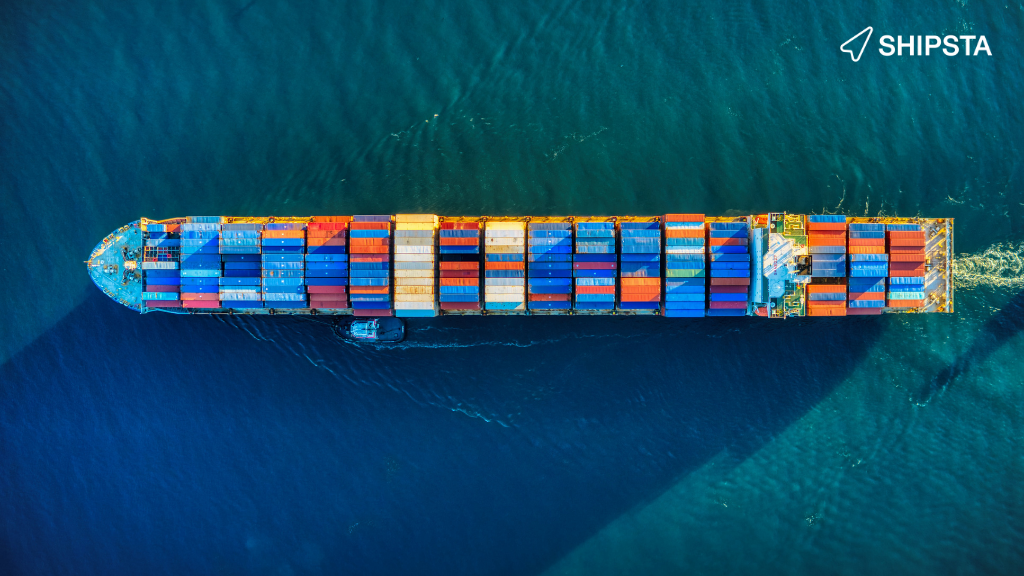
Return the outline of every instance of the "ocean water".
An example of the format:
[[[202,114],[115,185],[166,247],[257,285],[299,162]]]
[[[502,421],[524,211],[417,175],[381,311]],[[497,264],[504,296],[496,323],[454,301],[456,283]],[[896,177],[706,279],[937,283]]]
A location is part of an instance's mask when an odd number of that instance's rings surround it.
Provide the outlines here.
[[[544,2],[45,1],[0,3],[0,295],[0,574],[866,574],[1019,574],[1024,568],[1024,191],[1023,184],[1024,4],[1012,2]],[[390,350],[344,344],[315,319],[216,319],[133,313],[102,296],[89,281],[82,262],[105,233],[140,216],[433,212],[441,214],[743,214],[767,210],[956,217],[957,314],[844,319],[671,321],[654,318],[450,318],[412,321],[409,341]],[[870,24],[876,34],[985,34],[993,56],[881,57],[873,44],[855,64],[838,46]]]

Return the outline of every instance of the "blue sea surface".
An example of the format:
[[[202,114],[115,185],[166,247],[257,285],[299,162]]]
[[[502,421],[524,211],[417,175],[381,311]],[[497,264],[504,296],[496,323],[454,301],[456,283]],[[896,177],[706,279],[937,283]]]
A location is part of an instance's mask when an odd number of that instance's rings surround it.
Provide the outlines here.
[[[988,1],[935,4],[874,2],[373,2],[13,0],[0,6],[0,295],[0,574],[771,574],[1020,574],[1024,568],[1024,231],[1023,4]],[[139,315],[103,296],[90,282],[82,261],[109,231],[141,216],[437,213],[447,215],[747,214],[768,211],[956,218],[956,314],[783,320],[554,317],[414,319],[408,340],[395,348],[339,342],[322,319]],[[880,35],[985,35],[993,56],[881,57],[876,41]],[[876,35],[858,63],[838,47],[868,25]]]

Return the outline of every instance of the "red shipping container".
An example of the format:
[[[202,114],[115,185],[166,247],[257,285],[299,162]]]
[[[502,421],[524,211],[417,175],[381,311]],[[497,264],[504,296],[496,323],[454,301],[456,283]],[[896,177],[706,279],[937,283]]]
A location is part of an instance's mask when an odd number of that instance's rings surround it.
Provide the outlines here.
[[[442,302],[439,307],[443,310],[480,310],[480,304],[475,302]]]
[[[390,309],[363,309],[357,308],[353,310],[353,315],[361,317],[371,317],[378,316],[382,317],[387,316],[392,316],[393,314]]]
[[[835,238],[827,237],[817,238],[812,236],[808,236],[808,246],[845,246],[846,242],[845,238]]]
[[[440,278],[476,278],[479,276],[479,272],[475,270],[444,270],[440,271]]]
[[[921,231],[889,231],[887,236],[891,239],[919,239],[923,241],[925,238],[925,234],[923,230]]]
[[[884,254],[885,250],[884,243],[883,245],[871,246],[850,246],[849,251],[850,254]]]
[[[890,299],[887,303],[888,307],[911,308],[921,307],[924,306],[924,300],[896,300]]]
[[[364,254],[354,253],[349,258],[350,262],[365,263],[382,263],[389,262],[390,258],[389,254]]]
[[[660,278],[621,278],[621,283],[623,287],[628,286],[660,286]]]
[[[702,229],[666,229],[666,238],[703,238],[706,232]]]
[[[446,262],[444,261],[440,263],[440,270],[462,271],[469,270],[479,270],[479,262],[473,261],[462,261]]]
[[[440,285],[445,286],[479,286],[479,278],[440,278]]]
[[[440,245],[451,246],[474,246],[479,244],[479,238],[466,238],[444,237],[440,237]]]
[[[709,245],[714,246],[744,246],[748,245],[748,238],[709,238],[708,241]]]
[[[179,300],[146,300],[142,302],[146,307],[153,308],[181,308],[183,303]]]
[[[569,301],[570,295],[566,294],[529,294],[529,301]]]
[[[895,248],[899,247],[904,248],[910,248],[925,249],[925,242],[916,240],[904,239],[891,239],[888,243],[891,248]]]
[[[347,286],[306,286],[306,290],[311,294],[347,294]]]
[[[809,231],[807,236],[814,237],[845,237],[846,233],[845,228],[840,229],[825,229]]]
[[[180,298],[184,301],[217,301],[220,299],[218,293],[183,293]]]
[[[845,307],[833,308],[828,308],[824,307],[818,308],[813,308],[809,307],[806,316],[847,316],[847,310]]]
[[[615,294],[615,286],[576,286],[576,294]]]
[[[385,286],[380,287],[372,286],[350,286],[349,292],[352,294],[356,294],[385,295],[389,294],[389,287]]]
[[[441,222],[440,225],[440,229],[480,229],[480,222]]]
[[[347,309],[349,307],[346,301],[318,301],[310,300],[308,308],[327,309]]]
[[[486,262],[485,269],[488,270],[525,270],[525,262]]]
[[[908,262],[899,261],[895,262],[890,262],[889,267],[890,271],[897,270],[917,270],[919,269],[923,271],[925,267],[923,261],[910,261]]]
[[[389,246],[357,246],[359,247],[353,245],[349,250],[354,254],[389,254]]]
[[[621,298],[621,302],[637,302],[656,303],[660,302],[660,295],[649,296],[629,295],[629,298],[624,294]]]
[[[378,229],[390,230],[391,222],[350,222],[349,228],[354,230],[380,230]]]
[[[144,289],[145,292],[179,292],[179,286],[175,285],[161,285],[147,284]]]
[[[885,292],[850,292],[848,295],[848,301],[871,300],[885,300]]]
[[[751,283],[749,278],[711,278],[709,283],[713,286],[718,285],[736,285],[747,286]]]
[[[354,246],[388,246],[390,238],[351,238],[351,244]]]
[[[747,309],[747,302],[721,301],[712,301],[708,303],[710,309]]]
[[[187,308],[220,308],[220,303],[216,300],[190,300],[188,301],[182,301],[182,307]]]
[[[352,216],[313,216],[311,222],[307,226],[314,224],[319,226],[340,225],[346,225],[352,220]]]
[[[616,262],[577,262],[573,264],[573,269],[580,270],[612,270],[616,269]]]
[[[730,285],[716,285],[710,287],[710,293],[744,293],[748,292],[748,286]]]
[[[882,308],[848,308],[846,311],[847,315],[882,315]]]
[[[668,222],[704,222],[705,218],[705,214],[690,214],[665,214],[663,217],[663,221]]]
[[[926,267],[922,266],[918,268],[911,270],[894,270],[890,269],[889,277],[916,277],[925,276],[925,268]]]
[[[806,222],[806,229],[809,231],[845,231],[847,228],[847,223],[843,222]]]
[[[311,300],[326,301],[347,301],[347,294],[343,293],[311,293],[310,298]]]
[[[890,262],[895,263],[914,263],[919,264],[925,262],[925,255],[923,251],[922,252],[912,253],[894,253],[890,254]]]
[[[846,293],[846,286],[839,284],[810,284],[806,286],[809,293]]]

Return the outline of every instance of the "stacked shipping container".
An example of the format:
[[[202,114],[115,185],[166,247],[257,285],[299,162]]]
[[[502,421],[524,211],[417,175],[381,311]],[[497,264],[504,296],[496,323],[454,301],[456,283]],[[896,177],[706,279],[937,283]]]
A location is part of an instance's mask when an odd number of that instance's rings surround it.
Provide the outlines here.
[[[144,284],[142,297],[143,305],[152,308],[181,308],[180,289],[181,280],[179,267],[180,251],[180,224],[148,224],[143,250],[143,261],[141,265],[144,275]]]
[[[705,218],[703,214],[666,214],[663,218],[665,229],[665,304],[663,314],[667,317],[705,317],[706,283],[706,257]],[[725,287],[730,298],[735,298],[736,291],[730,287]]]
[[[925,297],[924,290],[926,273],[925,258],[926,239],[924,232],[918,224],[891,224],[886,227],[889,259],[889,277],[888,306],[896,308],[912,308],[924,306]]]
[[[806,226],[808,241],[808,250],[811,255],[812,277],[842,277],[846,276],[847,227],[846,216],[838,215],[809,215]]]
[[[278,309],[287,308],[304,308],[308,306],[305,286],[304,269],[306,247],[305,222],[277,222],[265,224],[262,237],[262,274],[263,298],[265,307]]]
[[[884,224],[864,223],[850,223],[849,228],[849,260],[848,297],[849,301],[847,313],[853,315],[880,315],[885,305],[885,279],[888,274],[888,255],[884,253],[885,238],[885,228]]]
[[[395,267],[394,271],[395,283],[395,315],[402,317],[431,317],[437,314],[435,303],[435,233],[437,226],[437,215],[423,215],[401,214],[395,216],[395,230],[394,251]]]
[[[620,255],[620,308],[626,310],[659,310],[661,300],[661,232],[659,222],[621,222],[620,227],[621,246]]]
[[[613,222],[577,222],[575,226],[575,249],[573,263],[573,275],[575,286],[575,308],[579,310],[614,310],[615,294],[615,280],[617,264],[615,245],[615,226]]]
[[[390,251],[391,217],[386,215],[362,215],[352,217],[349,234],[350,254],[350,275],[349,286],[351,305],[356,316],[391,316],[390,283]]]
[[[440,266],[439,277],[439,300],[441,310],[480,310],[480,222],[460,222],[444,222],[440,224],[439,239]]]
[[[219,243],[221,232],[221,218],[216,216],[187,217],[186,223],[181,224],[181,298],[183,308],[220,308],[219,297],[219,282],[222,275],[222,265],[219,250]]]
[[[305,280],[310,308],[336,310],[349,308],[347,290],[349,271],[347,248],[347,232],[351,216],[316,216],[307,225],[307,251],[305,257]]]
[[[529,237],[529,255],[528,281],[529,291],[529,310],[569,310],[572,287],[572,237],[571,224],[567,222],[532,222],[528,225]]]
[[[222,308],[239,309],[263,308],[263,301],[261,271],[261,242],[263,225],[259,223],[222,224],[219,250],[224,274],[219,280],[219,299]]]
[[[487,221],[485,231],[485,308],[489,311],[522,311],[526,309],[525,280],[525,248],[526,224],[519,221]]]
[[[748,295],[750,284],[749,223],[745,220],[737,221],[711,221],[707,223],[708,258],[710,262],[710,289],[707,316],[742,316],[746,314]]]
[[[808,284],[807,289],[807,316],[846,316],[847,311],[846,304],[847,297],[845,284]]]

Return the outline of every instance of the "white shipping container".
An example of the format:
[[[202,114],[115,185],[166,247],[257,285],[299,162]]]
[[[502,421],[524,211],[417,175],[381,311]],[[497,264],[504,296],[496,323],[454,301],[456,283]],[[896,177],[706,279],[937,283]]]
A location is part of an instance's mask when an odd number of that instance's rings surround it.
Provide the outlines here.
[[[486,278],[484,283],[488,286],[525,286],[525,278]]]
[[[485,286],[485,294],[523,294],[525,289],[521,286]]]
[[[514,237],[525,238],[525,230],[492,230],[488,229],[485,234],[485,238]]]
[[[422,261],[396,261],[394,267],[397,270],[432,270],[434,267],[432,262]]]
[[[433,254],[433,245],[395,245],[394,250],[395,254]]]
[[[397,309],[434,309],[435,307],[433,302],[422,302],[411,301],[407,302],[396,302],[394,307]]]
[[[411,286],[433,286],[434,282],[434,277],[401,277],[395,279],[396,285]]]
[[[525,251],[525,246],[521,245],[516,246],[514,245],[509,246],[499,245],[495,245],[493,246],[487,246],[486,252],[491,254],[508,253],[523,254]]]
[[[393,270],[396,281],[400,278],[433,278],[434,276],[433,270]]]
[[[426,294],[428,295],[433,294],[433,285],[395,285],[394,291],[396,298],[400,295],[422,294]]]
[[[525,246],[525,238],[488,238],[484,241],[486,246],[507,245],[514,245]]]
[[[395,302],[426,302],[431,303],[435,300],[435,296],[432,294],[395,294]]]
[[[488,294],[485,295],[485,301],[496,302],[525,302],[525,297],[521,294]]]
[[[425,254],[403,253],[401,254],[395,254],[394,260],[396,263],[401,262],[425,262],[430,263],[434,262],[434,254]]]
[[[397,246],[432,246],[434,242],[433,237],[396,237],[394,244]]]
[[[395,217],[395,223],[433,223],[437,218],[437,216],[433,214],[397,214]]]
[[[177,269],[180,263],[171,261],[173,262],[143,262],[141,265],[142,269],[153,269],[160,270],[173,269]]]
[[[485,226],[487,231],[496,230],[525,230],[526,224],[525,222],[510,222],[488,221]]]

